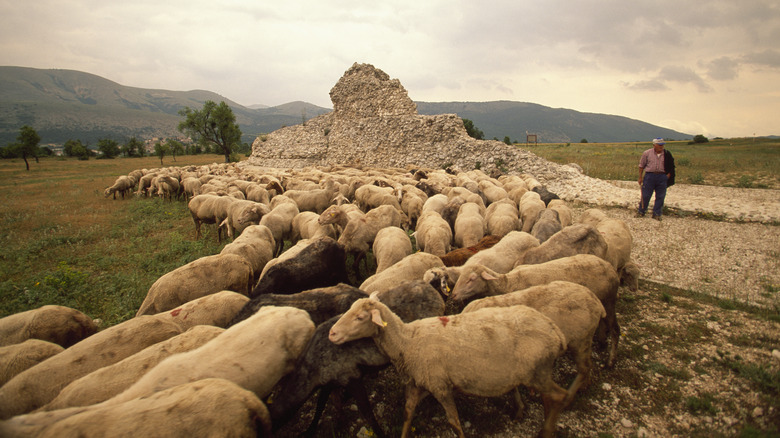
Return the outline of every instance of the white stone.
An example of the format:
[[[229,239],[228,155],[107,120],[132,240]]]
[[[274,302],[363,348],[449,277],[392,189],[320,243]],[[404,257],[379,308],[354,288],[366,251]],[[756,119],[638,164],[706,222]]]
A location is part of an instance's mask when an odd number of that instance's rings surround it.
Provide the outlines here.
[[[762,408],[760,407],[756,407],[752,412],[752,416],[755,417],[761,417],[763,414],[764,413]]]
[[[602,389],[606,391],[610,391],[612,388],[612,386],[608,383],[603,383],[602,385]]]
[[[625,427],[626,428],[632,428],[634,425],[632,421],[626,418],[622,418],[620,422],[621,426]]]

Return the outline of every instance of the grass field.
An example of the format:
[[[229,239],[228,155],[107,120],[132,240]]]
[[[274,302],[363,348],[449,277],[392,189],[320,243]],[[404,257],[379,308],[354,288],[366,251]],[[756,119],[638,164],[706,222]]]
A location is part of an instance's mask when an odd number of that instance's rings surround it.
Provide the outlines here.
[[[0,317],[46,304],[59,304],[76,308],[111,325],[132,317],[152,283],[162,275],[199,257],[218,253],[221,249],[211,226],[204,227],[205,238],[195,241],[192,221],[184,201],[170,203],[155,199],[105,199],[102,191],[118,177],[135,169],[161,167],[157,157],[81,161],[54,157],[31,163],[31,171],[25,171],[24,162],[18,159],[0,161]],[[777,188],[780,169],[780,141],[742,140],[729,142],[724,140],[703,145],[669,144],[677,159],[679,181],[685,183],[694,175],[702,175],[699,183]],[[542,157],[561,163],[577,162],[589,176],[605,179],[634,180],[639,155],[649,144],[608,144],[541,145],[528,148]],[[199,165],[223,161],[220,155],[200,155],[164,159],[164,166]]]
[[[151,284],[162,275],[201,256],[218,253],[220,249],[210,227],[205,227],[205,238],[195,242],[192,220],[184,202],[164,202],[157,199],[112,199],[103,197],[103,190],[119,176],[138,168],[152,168],[161,166],[157,157],[79,161],[74,159],[48,158],[32,164],[28,173],[22,160],[5,160],[0,163],[0,229],[0,317],[46,304],[61,304],[78,309],[110,326],[134,316]],[[166,166],[197,165],[223,161],[221,155],[179,156],[175,162],[168,158],[163,160]]]
[[[677,182],[685,184],[700,184],[735,187],[780,189],[780,140],[746,138],[717,140],[702,144],[689,144],[685,142],[670,142],[665,145],[675,158],[677,169]],[[648,142],[643,143],[582,143],[560,144],[518,145],[550,161],[562,164],[577,163],[582,167],[586,175],[600,179],[634,181],[638,175],[638,162],[642,152],[653,146]]]

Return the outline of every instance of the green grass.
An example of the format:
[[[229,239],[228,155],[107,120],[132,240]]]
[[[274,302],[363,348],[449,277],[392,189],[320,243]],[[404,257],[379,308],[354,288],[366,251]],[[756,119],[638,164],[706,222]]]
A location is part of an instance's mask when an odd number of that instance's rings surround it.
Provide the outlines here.
[[[704,144],[689,144],[685,142],[668,142],[665,147],[674,154],[677,167],[677,183],[683,183],[752,188],[780,188],[780,140],[743,138],[735,139],[714,140]],[[638,176],[638,162],[642,152],[651,147],[650,142],[638,143],[605,143],[543,144],[526,147],[534,154],[559,164],[578,163],[582,168],[586,175],[600,179],[634,181]]]
[[[205,226],[205,237],[195,242],[193,225],[185,202],[165,202],[158,199],[112,199],[103,197],[103,189],[112,184],[116,177],[135,169],[159,167],[160,161],[156,156],[138,159],[84,160],[48,158],[32,164],[29,172],[25,171],[22,160],[5,160],[0,163],[0,237],[3,249],[0,255],[0,317],[48,304],[59,304],[79,309],[93,318],[99,318],[107,325],[112,325],[134,316],[151,284],[162,275],[199,257],[218,253],[221,248],[217,243],[211,227]],[[178,157],[176,162],[164,159],[165,166],[221,162],[220,155]]]

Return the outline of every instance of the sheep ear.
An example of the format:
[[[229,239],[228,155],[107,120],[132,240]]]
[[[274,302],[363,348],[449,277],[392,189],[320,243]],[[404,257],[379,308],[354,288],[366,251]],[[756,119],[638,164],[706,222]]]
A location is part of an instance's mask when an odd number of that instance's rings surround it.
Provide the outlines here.
[[[481,271],[481,276],[483,279],[488,281],[497,280],[497,277],[485,271]]]
[[[382,320],[381,315],[378,309],[372,309],[371,312],[372,318],[372,322],[381,327],[383,327],[388,326],[386,322]]]
[[[379,302],[380,301],[378,295],[378,291],[374,291],[369,295],[369,299],[373,300],[371,301],[375,301]]]

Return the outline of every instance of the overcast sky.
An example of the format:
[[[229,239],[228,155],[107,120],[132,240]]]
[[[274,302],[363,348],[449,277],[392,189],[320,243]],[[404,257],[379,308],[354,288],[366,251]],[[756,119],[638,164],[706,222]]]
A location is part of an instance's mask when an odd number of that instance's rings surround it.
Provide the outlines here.
[[[328,92],[353,62],[369,63],[400,80],[413,100],[433,102],[513,100],[581,111],[620,115],[693,134],[729,137],[780,134],[780,3],[776,0],[557,0],[522,1],[412,0],[373,2],[362,0],[236,0],[232,1],[62,0],[0,0],[0,65],[81,70],[128,86],[174,90],[206,89],[244,105],[263,104],[272,106],[298,100],[332,108]]]

